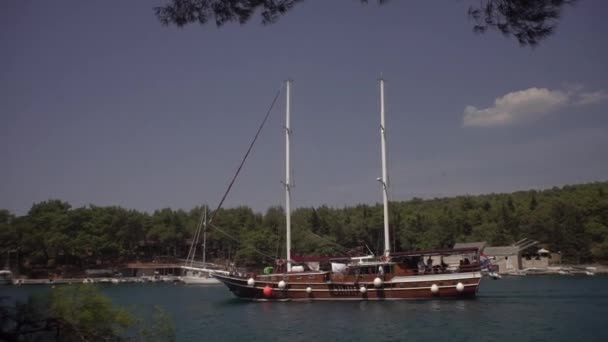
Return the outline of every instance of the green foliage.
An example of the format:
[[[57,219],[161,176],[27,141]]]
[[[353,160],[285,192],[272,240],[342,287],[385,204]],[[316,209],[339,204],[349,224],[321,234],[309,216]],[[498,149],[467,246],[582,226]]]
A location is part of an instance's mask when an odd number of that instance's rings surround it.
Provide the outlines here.
[[[131,327],[135,321],[132,315],[123,309],[114,307],[110,300],[99,292],[94,286],[86,285],[57,287],[51,294],[49,315],[60,321],[58,335],[62,341],[101,340],[116,339],[125,334],[127,328]]]
[[[47,295],[29,298],[26,303],[16,302],[13,306],[6,300],[0,302],[0,340],[13,341],[123,341],[127,340],[150,341],[175,341],[175,332],[171,317],[157,306],[149,325],[135,319],[133,315],[123,308],[113,305],[109,299],[101,294],[94,285],[71,285],[56,288]]]
[[[392,202],[390,206],[391,247],[400,250],[409,250],[450,247],[457,241],[486,241],[492,245],[510,244],[525,237],[537,240],[547,245],[550,250],[561,253],[564,261],[579,263],[596,261],[608,262],[608,181],[539,191],[522,191],[509,194],[495,194]],[[84,268],[100,265],[117,265],[133,259],[151,259],[158,256],[185,257],[203,208],[197,207],[188,212],[166,208],[149,214],[121,208],[92,206],[75,208],[64,202],[53,200],[35,204],[26,216],[15,217],[5,210],[0,211],[0,250],[4,259],[10,253],[13,268],[18,259],[20,271],[32,267],[54,267],[69,265]],[[381,205],[358,205],[353,207],[337,208],[323,206],[316,208],[298,208],[292,212],[292,248],[294,253],[308,255],[342,255],[355,248],[371,249],[374,253],[381,253],[383,248],[383,217]],[[273,206],[264,214],[255,213],[248,206],[230,209],[222,209],[216,214],[207,236],[207,260],[230,260],[241,266],[257,268],[273,263],[273,258],[282,258],[285,254],[285,221],[283,208]]]
[[[605,241],[599,244],[594,245],[594,246],[591,251],[593,256],[597,259],[600,260],[608,260],[608,239],[605,239]]]

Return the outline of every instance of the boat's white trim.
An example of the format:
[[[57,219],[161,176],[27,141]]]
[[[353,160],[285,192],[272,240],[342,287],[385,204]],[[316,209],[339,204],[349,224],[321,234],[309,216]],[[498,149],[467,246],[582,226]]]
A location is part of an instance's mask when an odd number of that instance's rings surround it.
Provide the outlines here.
[[[284,279],[287,278],[294,276],[303,276],[320,275],[327,274],[330,272],[326,271],[319,271],[315,272],[308,272],[288,273],[267,274],[260,275],[256,275],[256,278],[259,279],[270,277],[280,277]]]
[[[443,300],[452,300],[463,299],[467,297],[458,297],[426,297],[404,298],[391,298],[377,297],[373,298],[361,297],[351,297],[345,298],[333,297],[317,298],[313,297],[307,298],[298,298],[276,299],[252,298],[244,298],[240,297],[239,299],[252,301],[255,302],[285,302],[289,301],[298,302],[325,301],[425,301],[431,299],[436,299],[440,298]]]
[[[392,291],[415,290],[421,290],[430,291],[430,286],[426,287],[419,287],[397,288],[383,288],[367,287],[368,292],[372,291],[383,292]],[[312,289],[312,292],[357,292],[360,290],[357,288],[353,288],[352,290],[346,289]],[[306,292],[306,289],[288,289],[284,290],[275,290],[278,291],[301,292]],[[438,288],[455,288],[455,285],[444,285],[442,286],[438,286]],[[477,282],[476,284],[464,284],[465,287],[473,287],[478,286]]]
[[[467,273],[461,273],[439,274],[429,275],[407,276],[400,276],[394,277],[389,281],[385,283],[399,283],[422,282],[438,281],[461,280],[475,278],[481,278],[481,272],[469,272]]]

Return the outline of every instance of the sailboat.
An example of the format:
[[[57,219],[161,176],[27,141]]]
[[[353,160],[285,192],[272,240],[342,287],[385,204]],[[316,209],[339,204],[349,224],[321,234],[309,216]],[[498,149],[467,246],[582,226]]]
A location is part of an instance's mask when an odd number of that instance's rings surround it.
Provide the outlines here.
[[[447,249],[409,252],[392,252],[390,248],[387,176],[384,94],[384,80],[380,79],[380,96],[382,175],[378,180],[381,184],[384,209],[384,252],[379,256],[351,258],[315,257],[291,257],[291,211],[290,204],[291,194],[290,171],[290,81],[286,81],[286,113],[285,138],[286,144],[285,177],[286,251],[285,268],[270,274],[241,273],[215,274],[216,278],[227,286],[230,291],[239,298],[257,301],[282,301],[353,300],[357,301],[374,300],[392,300],[422,298],[455,298],[474,297],[478,290],[481,278],[478,248]]]
[[[206,245],[207,223],[207,208],[205,207],[204,212],[198,225],[193,238],[185,264],[182,268],[185,273],[179,279],[186,284],[193,285],[218,285],[222,283],[214,277],[215,274],[220,273],[228,274],[229,273],[212,267],[206,261]],[[203,241],[202,245],[203,251],[203,259],[201,265],[195,261],[196,251],[196,247],[202,230],[203,236]]]

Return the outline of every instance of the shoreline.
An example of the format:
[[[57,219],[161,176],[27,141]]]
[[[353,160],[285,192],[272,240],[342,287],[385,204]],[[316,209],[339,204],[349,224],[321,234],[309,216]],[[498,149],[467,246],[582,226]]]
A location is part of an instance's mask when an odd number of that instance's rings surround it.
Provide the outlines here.
[[[54,278],[50,279],[32,278],[18,278],[12,279],[10,283],[5,285],[12,285],[16,286],[27,285],[49,285],[82,284],[110,284],[133,283],[149,283],[164,282],[169,283],[182,281],[180,276],[142,276],[140,277],[110,277],[94,278],[90,277],[78,278]]]
[[[59,278],[25,278],[21,277],[9,279],[9,282],[2,285],[12,285],[16,286],[27,285],[50,285],[81,284],[110,284],[133,283],[160,283],[158,282],[170,283],[181,282],[181,276],[165,275],[156,275],[152,276],[126,277],[85,277]],[[608,266],[600,265],[563,265],[561,266],[554,266],[543,269],[537,268],[533,268],[521,270],[504,272],[498,273],[502,276],[540,276],[544,275],[559,276],[585,276],[604,275],[608,274]]]
[[[590,265],[568,265],[552,266],[545,268],[530,268],[519,270],[511,270],[503,272],[499,272],[497,273],[504,276],[537,275],[585,275],[590,276],[604,274],[608,274],[608,266],[596,264]]]

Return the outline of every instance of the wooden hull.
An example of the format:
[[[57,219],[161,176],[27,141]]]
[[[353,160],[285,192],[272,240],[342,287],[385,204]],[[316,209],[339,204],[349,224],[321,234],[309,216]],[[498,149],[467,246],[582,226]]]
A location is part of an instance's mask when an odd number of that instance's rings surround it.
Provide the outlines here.
[[[337,281],[327,272],[318,273],[280,274],[261,276],[256,277],[252,286],[247,283],[250,278],[245,277],[222,275],[216,275],[216,278],[227,286],[229,290],[239,298],[260,301],[286,301],[293,300],[297,301],[346,300],[392,300],[434,298],[467,298],[475,297],[481,278],[481,272],[475,272],[412,276],[397,276],[383,281],[381,286],[375,287],[372,279],[363,279],[357,282]],[[280,289],[279,284],[281,280],[285,282],[284,288]],[[362,286],[366,291],[361,291]]]

